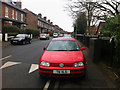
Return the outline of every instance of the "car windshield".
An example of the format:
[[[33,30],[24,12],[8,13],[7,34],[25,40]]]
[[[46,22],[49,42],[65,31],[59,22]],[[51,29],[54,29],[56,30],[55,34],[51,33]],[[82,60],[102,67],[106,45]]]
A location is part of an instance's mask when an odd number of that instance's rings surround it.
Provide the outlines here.
[[[75,42],[77,41],[69,40],[55,40],[51,41],[46,50],[49,51],[80,51],[80,49],[77,43]]]
[[[23,34],[18,34],[16,37],[24,38],[26,36]]]
[[[59,35],[56,33],[52,34],[55,35]]]
[[[46,36],[46,34],[40,34],[40,36]]]

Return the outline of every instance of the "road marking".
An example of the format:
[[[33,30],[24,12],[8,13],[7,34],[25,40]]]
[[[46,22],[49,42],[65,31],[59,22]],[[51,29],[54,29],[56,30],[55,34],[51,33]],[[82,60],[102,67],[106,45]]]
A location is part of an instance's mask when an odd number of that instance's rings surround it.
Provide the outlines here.
[[[12,57],[12,55],[8,55],[10,56],[7,56],[3,58],[0,59],[0,61],[3,60],[7,59],[8,58]]]
[[[1,69],[11,66],[18,64],[21,64],[21,62],[11,62],[9,61],[7,62],[1,67],[0,68]]]
[[[32,64],[30,68],[29,73],[31,73],[38,69],[39,68],[38,64]]]
[[[114,74],[118,79],[119,77],[115,72]]]
[[[43,90],[47,90],[50,84],[50,79],[49,79],[43,89]]]
[[[59,85],[60,81],[58,79],[55,83],[55,85],[54,90],[59,88]]]

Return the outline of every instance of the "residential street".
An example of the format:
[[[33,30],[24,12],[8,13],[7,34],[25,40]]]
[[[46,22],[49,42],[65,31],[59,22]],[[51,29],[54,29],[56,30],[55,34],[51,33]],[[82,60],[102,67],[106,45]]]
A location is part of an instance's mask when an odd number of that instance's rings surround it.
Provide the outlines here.
[[[83,52],[87,60],[87,74],[86,79],[78,78],[49,78],[43,81],[40,77],[39,75],[38,66],[39,59],[43,52],[43,48],[48,44],[50,40],[35,40],[37,41],[33,41],[31,44],[21,45],[9,45],[5,47],[3,46],[2,55],[3,53],[3,66],[1,67],[2,69],[3,77],[2,75],[3,88],[43,88],[41,89],[48,88],[57,88],[61,89],[66,88],[115,88],[115,86],[109,79],[106,75],[106,73],[102,71],[99,67],[90,60],[89,61],[88,53],[88,49],[87,49],[84,51]]]

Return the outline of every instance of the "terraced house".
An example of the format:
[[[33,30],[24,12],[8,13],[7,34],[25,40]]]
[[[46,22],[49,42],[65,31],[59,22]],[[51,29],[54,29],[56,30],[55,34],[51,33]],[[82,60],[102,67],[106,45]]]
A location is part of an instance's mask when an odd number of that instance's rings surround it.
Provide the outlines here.
[[[44,17],[43,18],[41,13],[37,14],[34,13],[26,8],[24,9],[23,10],[27,13],[26,18],[26,25],[27,23],[26,28],[36,29],[40,30],[40,33],[49,33],[50,34],[54,32],[60,33],[64,33],[63,29],[61,28],[57,25],[53,25],[53,21],[52,23],[49,18],[48,21],[46,16]]]
[[[26,9],[22,9],[27,13],[26,18],[26,24],[27,24],[26,28],[36,29],[40,30],[40,33],[44,33],[45,32],[46,33],[54,31],[54,26],[52,22],[49,21],[51,20],[47,20],[47,17],[43,17],[42,19],[42,14],[38,14],[38,15],[29,10],[25,8]]]
[[[14,2],[11,0],[1,0],[0,2],[2,3],[2,7],[1,5],[2,11],[2,27],[6,25],[14,25],[22,29],[25,27],[26,23],[25,21],[26,17],[26,12],[21,9],[21,2],[16,1],[18,2]]]

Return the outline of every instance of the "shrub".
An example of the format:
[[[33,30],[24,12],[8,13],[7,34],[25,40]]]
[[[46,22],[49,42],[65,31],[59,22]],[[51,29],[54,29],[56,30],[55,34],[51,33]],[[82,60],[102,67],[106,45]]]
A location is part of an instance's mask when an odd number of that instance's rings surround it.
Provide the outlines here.
[[[14,33],[18,34],[20,30],[17,26],[5,26],[2,28],[2,32],[3,34],[8,33]]]
[[[26,31],[21,29],[19,32],[21,34],[26,34]]]
[[[120,15],[116,15],[115,17],[109,17],[105,16],[105,21],[106,19],[107,26],[102,29],[101,32],[102,30],[101,34],[104,36],[110,36],[108,37],[112,36],[115,36],[115,48],[114,46],[115,50],[114,59],[114,63],[112,64],[116,64],[113,66],[120,67]]]
[[[30,29],[26,29],[24,30],[20,29],[16,26],[4,26],[2,30],[2,32],[3,34],[8,33],[8,35],[14,36],[18,34],[33,34],[33,37],[35,37],[39,36],[40,32],[39,30]]]
[[[40,32],[39,30],[30,29],[26,29],[25,32],[27,34],[33,34],[33,37],[35,37],[39,36]]]

